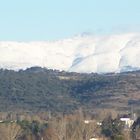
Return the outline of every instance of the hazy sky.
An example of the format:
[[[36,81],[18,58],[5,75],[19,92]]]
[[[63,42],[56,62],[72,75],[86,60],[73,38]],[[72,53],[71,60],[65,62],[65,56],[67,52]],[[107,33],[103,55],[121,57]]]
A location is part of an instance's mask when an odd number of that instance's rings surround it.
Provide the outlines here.
[[[96,34],[107,33],[112,31],[139,30],[140,24],[140,0],[0,0],[0,40],[30,41],[35,40],[55,40],[69,37],[85,32],[92,32]]]

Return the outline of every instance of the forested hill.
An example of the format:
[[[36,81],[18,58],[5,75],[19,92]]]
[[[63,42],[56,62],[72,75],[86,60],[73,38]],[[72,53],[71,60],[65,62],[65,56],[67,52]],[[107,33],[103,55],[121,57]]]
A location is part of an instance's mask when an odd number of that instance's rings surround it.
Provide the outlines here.
[[[10,70],[0,70],[0,111],[16,111],[20,110],[35,111],[46,111],[50,110],[55,112],[70,112],[81,107],[85,108],[90,110],[100,108],[116,108],[119,110],[124,110],[128,109],[132,105],[138,108],[140,107],[140,71],[135,72],[131,72],[118,74],[107,74],[103,75],[93,74],[87,74],[69,73],[50,70],[45,69],[37,67],[33,67],[24,71],[22,70],[17,72]]]

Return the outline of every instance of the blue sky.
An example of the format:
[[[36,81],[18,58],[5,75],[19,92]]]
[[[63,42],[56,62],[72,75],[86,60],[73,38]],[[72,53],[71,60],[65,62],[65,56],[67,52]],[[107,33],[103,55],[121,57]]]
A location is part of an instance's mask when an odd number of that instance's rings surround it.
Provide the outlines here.
[[[91,32],[97,34],[108,33],[116,31],[124,31],[128,30],[135,31],[139,31],[140,27],[140,0],[0,0],[0,40],[21,41],[45,40],[56,40],[74,36],[74,35],[79,34],[85,32]]]

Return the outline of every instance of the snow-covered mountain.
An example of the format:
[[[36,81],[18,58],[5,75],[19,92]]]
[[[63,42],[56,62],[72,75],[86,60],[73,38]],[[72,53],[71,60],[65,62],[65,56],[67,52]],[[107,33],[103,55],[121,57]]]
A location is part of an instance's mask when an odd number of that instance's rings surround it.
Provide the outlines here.
[[[95,36],[91,35],[77,36],[70,39],[61,40],[53,42],[4,42],[0,41],[0,68],[17,70],[24,69],[35,66],[45,67],[51,69],[55,69],[68,71],[73,72],[88,73],[92,72],[103,73],[118,72],[127,71],[140,70],[140,33],[126,33],[124,34],[117,34],[105,36]]]

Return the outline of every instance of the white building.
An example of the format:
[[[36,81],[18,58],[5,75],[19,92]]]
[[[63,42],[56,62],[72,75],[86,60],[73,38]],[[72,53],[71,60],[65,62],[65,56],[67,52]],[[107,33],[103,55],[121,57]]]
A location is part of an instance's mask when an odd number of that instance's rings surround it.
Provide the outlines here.
[[[99,140],[96,138],[92,138],[89,140]]]
[[[133,124],[134,122],[135,121],[130,118],[120,118],[121,121],[125,123],[126,128],[130,128]]]

